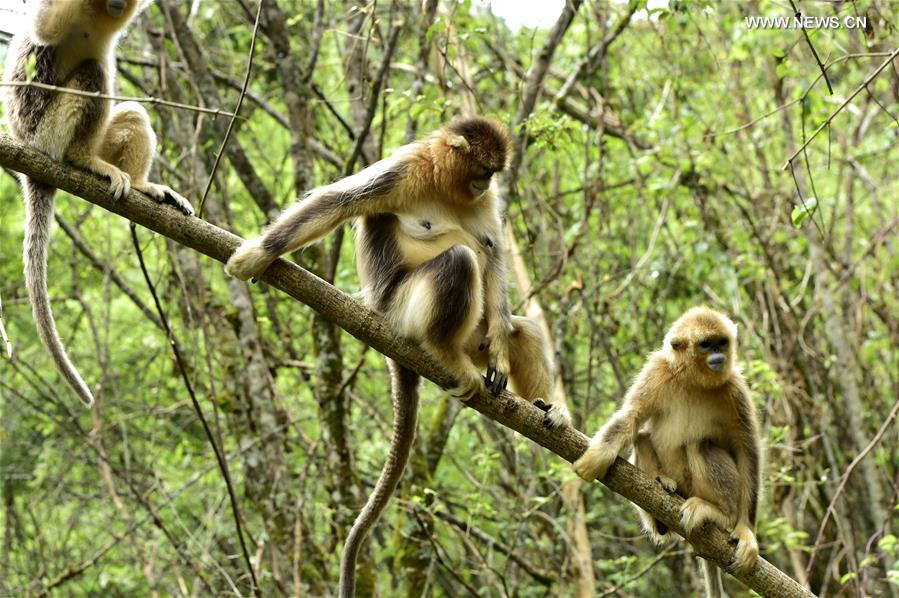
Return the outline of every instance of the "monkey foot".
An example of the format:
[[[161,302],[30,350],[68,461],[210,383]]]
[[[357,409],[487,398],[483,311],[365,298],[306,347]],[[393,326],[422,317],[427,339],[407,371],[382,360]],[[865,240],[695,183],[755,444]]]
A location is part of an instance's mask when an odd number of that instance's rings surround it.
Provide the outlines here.
[[[728,525],[727,519],[718,507],[707,501],[698,497],[690,497],[685,501],[681,507],[681,524],[685,531],[688,535],[706,522],[713,522],[718,523],[722,528]]]
[[[186,215],[190,216],[194,215],[194,210],[191,204],[188,200],[168,186],[164,185],[146,182],[132,183],[133,188],[144,193],[159,203],[167,203],[173,206]]]
[[[571,425],[571,417],[570,412],[564,403],[555,403],[549,404],[545,403],[543,399],[538,398],[532,402],[536,407],[544,412],[543,425],[550,429],[565,426]]]
[[[656,476],[656,480],[660,483],[664,490],[670,494],[676,492],[677,488],[677,484],[676,481],[670,478],[663,475]]]
[[[759,554],[759,547],[755,535],[749,527],[745,525],[738,525],[731,534],[731,540],[737,542],[737,547],[735,552],[733,562],[725,569],[729,572],[748,572],[755,564]]]

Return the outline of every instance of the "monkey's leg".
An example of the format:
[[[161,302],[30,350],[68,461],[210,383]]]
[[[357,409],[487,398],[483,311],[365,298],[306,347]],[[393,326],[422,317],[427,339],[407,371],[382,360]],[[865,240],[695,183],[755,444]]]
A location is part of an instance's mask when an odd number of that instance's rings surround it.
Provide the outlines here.
[[[55,158],[61,149],[66,159],[110,179],[110,191],[117,200],[124,197],[130,189],[131,183],[129,175],[97,155],[97,150],[108,119],[110,101],[98,98],[64,93],[57,93],[41,119],[32,144],[45,152],[54,145],[56,149],[49,154]],[[85,60],[72,71],[64,82],[65,87],[88,92],[108,93],[108,75],[97,60]]]
[[[714,520],[727,529],[732,529],[731,540],[737,544],[734,560],[727,570],[748,570],[755,562],[759,553],[758,543],[752,528],[745,524],[738,510],[738,499],[742,484],[750,482],[742,479],[732,454],[707,441],[687,453],[693,475],[693,494],[698,497],[702,497],[719,509],[719,514],[713,514],[708,518]]]
[[[632,457],[632,461],[635,466],[657,480],[667,492],[672,493],[677,490],[677,482],[664,474],[660,461],[648,433],[642,432],[637,435],[634,445],[634,451]],[[665,524],[659,521],[648,512],[638,508],[638,512],[644,528],[653,543],[657,545],[664,543],[668,528]]]
[[[124,102],[113,107],[111,118],[100,147],[100,157],[128,174],[131,179],[131,187],[144,193],[160,203],[170,203],[187,215],[193,215],[194,211],[188,200],[167,186],[146,181],[155,155],[157,140],[152,129],[148,114],[142,106],[135,102]]]
[[[479,370],[465,351],[465,345],[480,321],[483,313],[483,299],[482,284],[477,258],[473,250],[466,246],[458,245],[447,250],[410,272],[398,289],[387,312],[388,318],[400,333],[419,341],[458,376],[458,384],[448,391],[452,396],[466,400],[483,387],[483,381]]]
[[[728,452],[708,441],[702,442],[688,447],[686,453],[691,475],[691,496],[681,507],[682,523],[688,534],[707,521],[713,521],[726,528],[732,528],[736,515],[736,502],[739,495],[739,474],[734,460]],[[708,597],[716,598],[724,594],[720,571],[714,563],[704,560],[702,562]],[[735,564],[740,563],[740,547],[738,547]],[[753,562],[758,553],[753,535],[752,541],[755,546]]]
[[[513,331],[510,340],[510,381],[512,390],[545,411],[544,425],[551,428],[563,425],[570,425],[571,416],[563,397],[554,396],[554,370],[549,343],[538,324],[534,320],[524,317],[512,316]]]

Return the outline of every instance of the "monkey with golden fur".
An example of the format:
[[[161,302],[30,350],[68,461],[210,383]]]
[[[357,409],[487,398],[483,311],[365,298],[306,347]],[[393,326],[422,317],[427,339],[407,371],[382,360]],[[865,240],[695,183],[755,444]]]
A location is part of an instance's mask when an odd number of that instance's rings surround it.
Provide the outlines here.
[[[170,202],[187,215],[194,214],[190,202],[168,187],[148,182],[147,178],[155,153],[156,139],[145,110],[138,103],[126,102],[113,106],[112,101],[94,96],[78,95],[25,85],[30,82],[107,95],[112,93],[115,74],[115,48],[121,32],[148,2],[143,0],[31,0],[29,29],[14,38],[9,46],[3,81],[22,84],[8,87],[4,98],[6,119],[13,136],[57,160],[66,160],[110,179],[110,192],[119,200],[133,187],[159,202]],[[47,289],[47,258],[53,212],[55,189],[23,175],[21,179],[26,209],[24,250],[25,280],[39,334],[65,380],[87,406],[93,403],[93,394],[70,360],[57,332]]]
[[[652,353],[625,396],[624,403],[592,439],[586,452],[573,465],[575,472],[585,480],[602,479],[617,456],[633,445],[632,461],[637,467],[658,480],[668,492],[678,492],[686,498],[681,509],[681,524],[688,535],[708,520],[730,530],[737,545],[732,570],[746,571],[754,566],[759,552],[755,532],[762,454],[754,408],[747,383],[735,362],[737,326],[723,314],[702,306],[692,308],[677,320],[665,336],[663,348]],[[640,510],[643,525],[653,541],[660,544],[668,529],[648,513]],[[704,562],[708,595],[719,596],[722,590],[720,573],[714,563]]]
[[[458,385],[449,392],[465,401],[485,386],[495,395],[510,383],[514,391],[546,411],[544,423],[553,427],[571,422],[566,404],[553,398],[553,365],[548,343],[535,321],[511,315],[507,301],[502,222],[503,205],[497,193],[493,175],[505,167],[509,144],[506,131],[496,122],[478,117],[454,121],[424,138],[400,148],[390,156],[341,181],[313,190],[275,221],[260,238],[245,241],[227,263],[226,272],[244,280],[260,275],[277,256],[315,242],[346,220],[356,218],[356,262],[367,305],[385,316],[398,332],[419,342],[455,372]],[[394,413],[394,433],[387,463],[373,492],[348,536],[341,565],[341,596],[353,595],[355,562],[361,542],[386,505],[402,475],[414,435],[418,402],[418,376],[388,359],[391,372]],[[480,373],[487,368],[486,380]]]

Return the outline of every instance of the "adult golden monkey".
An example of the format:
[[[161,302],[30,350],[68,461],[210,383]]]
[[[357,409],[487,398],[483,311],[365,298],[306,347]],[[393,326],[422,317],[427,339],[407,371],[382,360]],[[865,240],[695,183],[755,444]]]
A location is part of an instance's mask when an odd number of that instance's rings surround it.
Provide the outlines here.
[[[110,179],[110,192],[119,200],[133,187],[160,202],[167,201],[188,215],[194,214],[190,203],[172,189],[146,181],[155,153],[156,138],[144,109],[136,103],[127,102],[113,106],[111,100],[24,85],[8,87],[5,97],[5,115],[13,136],[57,160],[67,160]],[[32,0],[29,29],[13,39],[8,50],[4,81],[22,84],[30,82],[107,95],[112,94],[115,71],[114,48],[123,29],[147,3],[134,0]],[[56,189],[24,176],[21,180],[26,208],[24,251],[25,279],[39,335],[65,380],[87,406],[93,403],[93,394],[68,357],[55,326],[47,288],[47,258]]]
[[[465,400],[485,385],[494,395],[510,382],[514,391],[546,410],[545,424],[553,427],[571,422],[566,404],[553,400],[553,366],[547,341],[535,321],[510,315],[506,294],[505,267],[502,248],[502,203],[496,192],[492,176],[504,168],[508,152],[508,133],[495,122],[478,117],[454,121],[423,139],[399,148],[393,155],[339,182],[312,190],[271,225],[261,237],[244,242],[227,263],[226,272],[245,280],[258,275],[279,255],[314,242],[348,219],[356,218],[356,260],[366,303],[387,318],[397,331],[421,343],[456,373],[457,385],[449,392]],[[365,535],[381,514],[400,479],[413,442],[418,404],[418,375],[389,360],[394,410],[394,433],[388,459],[374,490],[347,537],[341,564],[340,596],[353,596],[356,558]],[[486,380],[480,374],[487,367]]]
[[[755,534],[762,454],[754,408],[746,381],[735,363],[737,325],[722,314],[703,306],[691,309],[675,322],[666,335],[662,349],[652,353],[626,395],[621,407],[592,439],[586,452],[573,465],[575,472],[586,480],[601,479],[619,454],[633,445],[633,461],[636,466],[658,480],[667,491],[681,493],[686,499],[681,508],[681,523],[688,535],[706,521],[713,521],[731,531],[737,546],[732,569],[746,571],[756,563],[758,546]],[[720,596],[723,591],[719,570],[713,563],[703,560],[708,596]],[[645,529],[654,542],[661,543],[668,529],[648,513],[639,511]]]

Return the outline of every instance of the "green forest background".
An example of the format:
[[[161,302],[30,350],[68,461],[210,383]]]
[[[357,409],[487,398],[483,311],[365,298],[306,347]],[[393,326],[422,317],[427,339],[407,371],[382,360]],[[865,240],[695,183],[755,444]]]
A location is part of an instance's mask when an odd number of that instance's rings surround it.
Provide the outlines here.
[[[747,27],[746,16],[791,16],[791,2],[671,2],[569,1],[562,18],[537,29],[513,29],[478,2],[396,0],[367,3],[264,0],[257,27],[254,0],[156,1],[130,28],[118,49],[118,93],[228,111],[241,107],[229,136],[229,117],[147,104],[161,145],[154,176],[204,207],[204,219],[250,237],[307,189],[341,178],[460,114],[490,114],[513,129],[517,159],[503,181],[518,257],[510,275],[513,310],[544,316],[553,336],[563,387],[577,428],[591,435],[611,414],[648,352],[659,346],[667,326],[686,308],[701,302],[730,314],[740,327],[740,361],[752,388],[767,449],[758,535],[762,556],[821,596],[899,596],[899,435],[895,421],[899,404],[899,200],[899,61],[899,4],[883,0],[796,3],[809,15],[867,18],[867,27],[808,30]],[[248,595],[250,588],[227,491],[140,269],[127,222],[68,194],[60,194],[50,256],[50,291],[61,334],[76,365],[97,391],[97,407],[86,411],[56,374],[32,324],[21,267],[23,209],[14,172],[0,172],[0,295],[14,357],[0,359],[0,595]],[[386,455],[392,418],[384,357],[273,288],[227,279],[221,264],[138,227],[140,250],[185,360],[188,378],[227,460],[261,594],[323,596],[334,592],[342,542]],[[360,593],[387,596],[685,596],[701,592],[695,557],[683,541],[657,551],[641,534],[633,506],[598,483],[581,484],[566,462],[425,384],[417,445],[404,482],[372,536],[360,570]],[[292,258],[349,293],[358,291],[349,227]],[[732,596],[750,592],[728,576]]]

